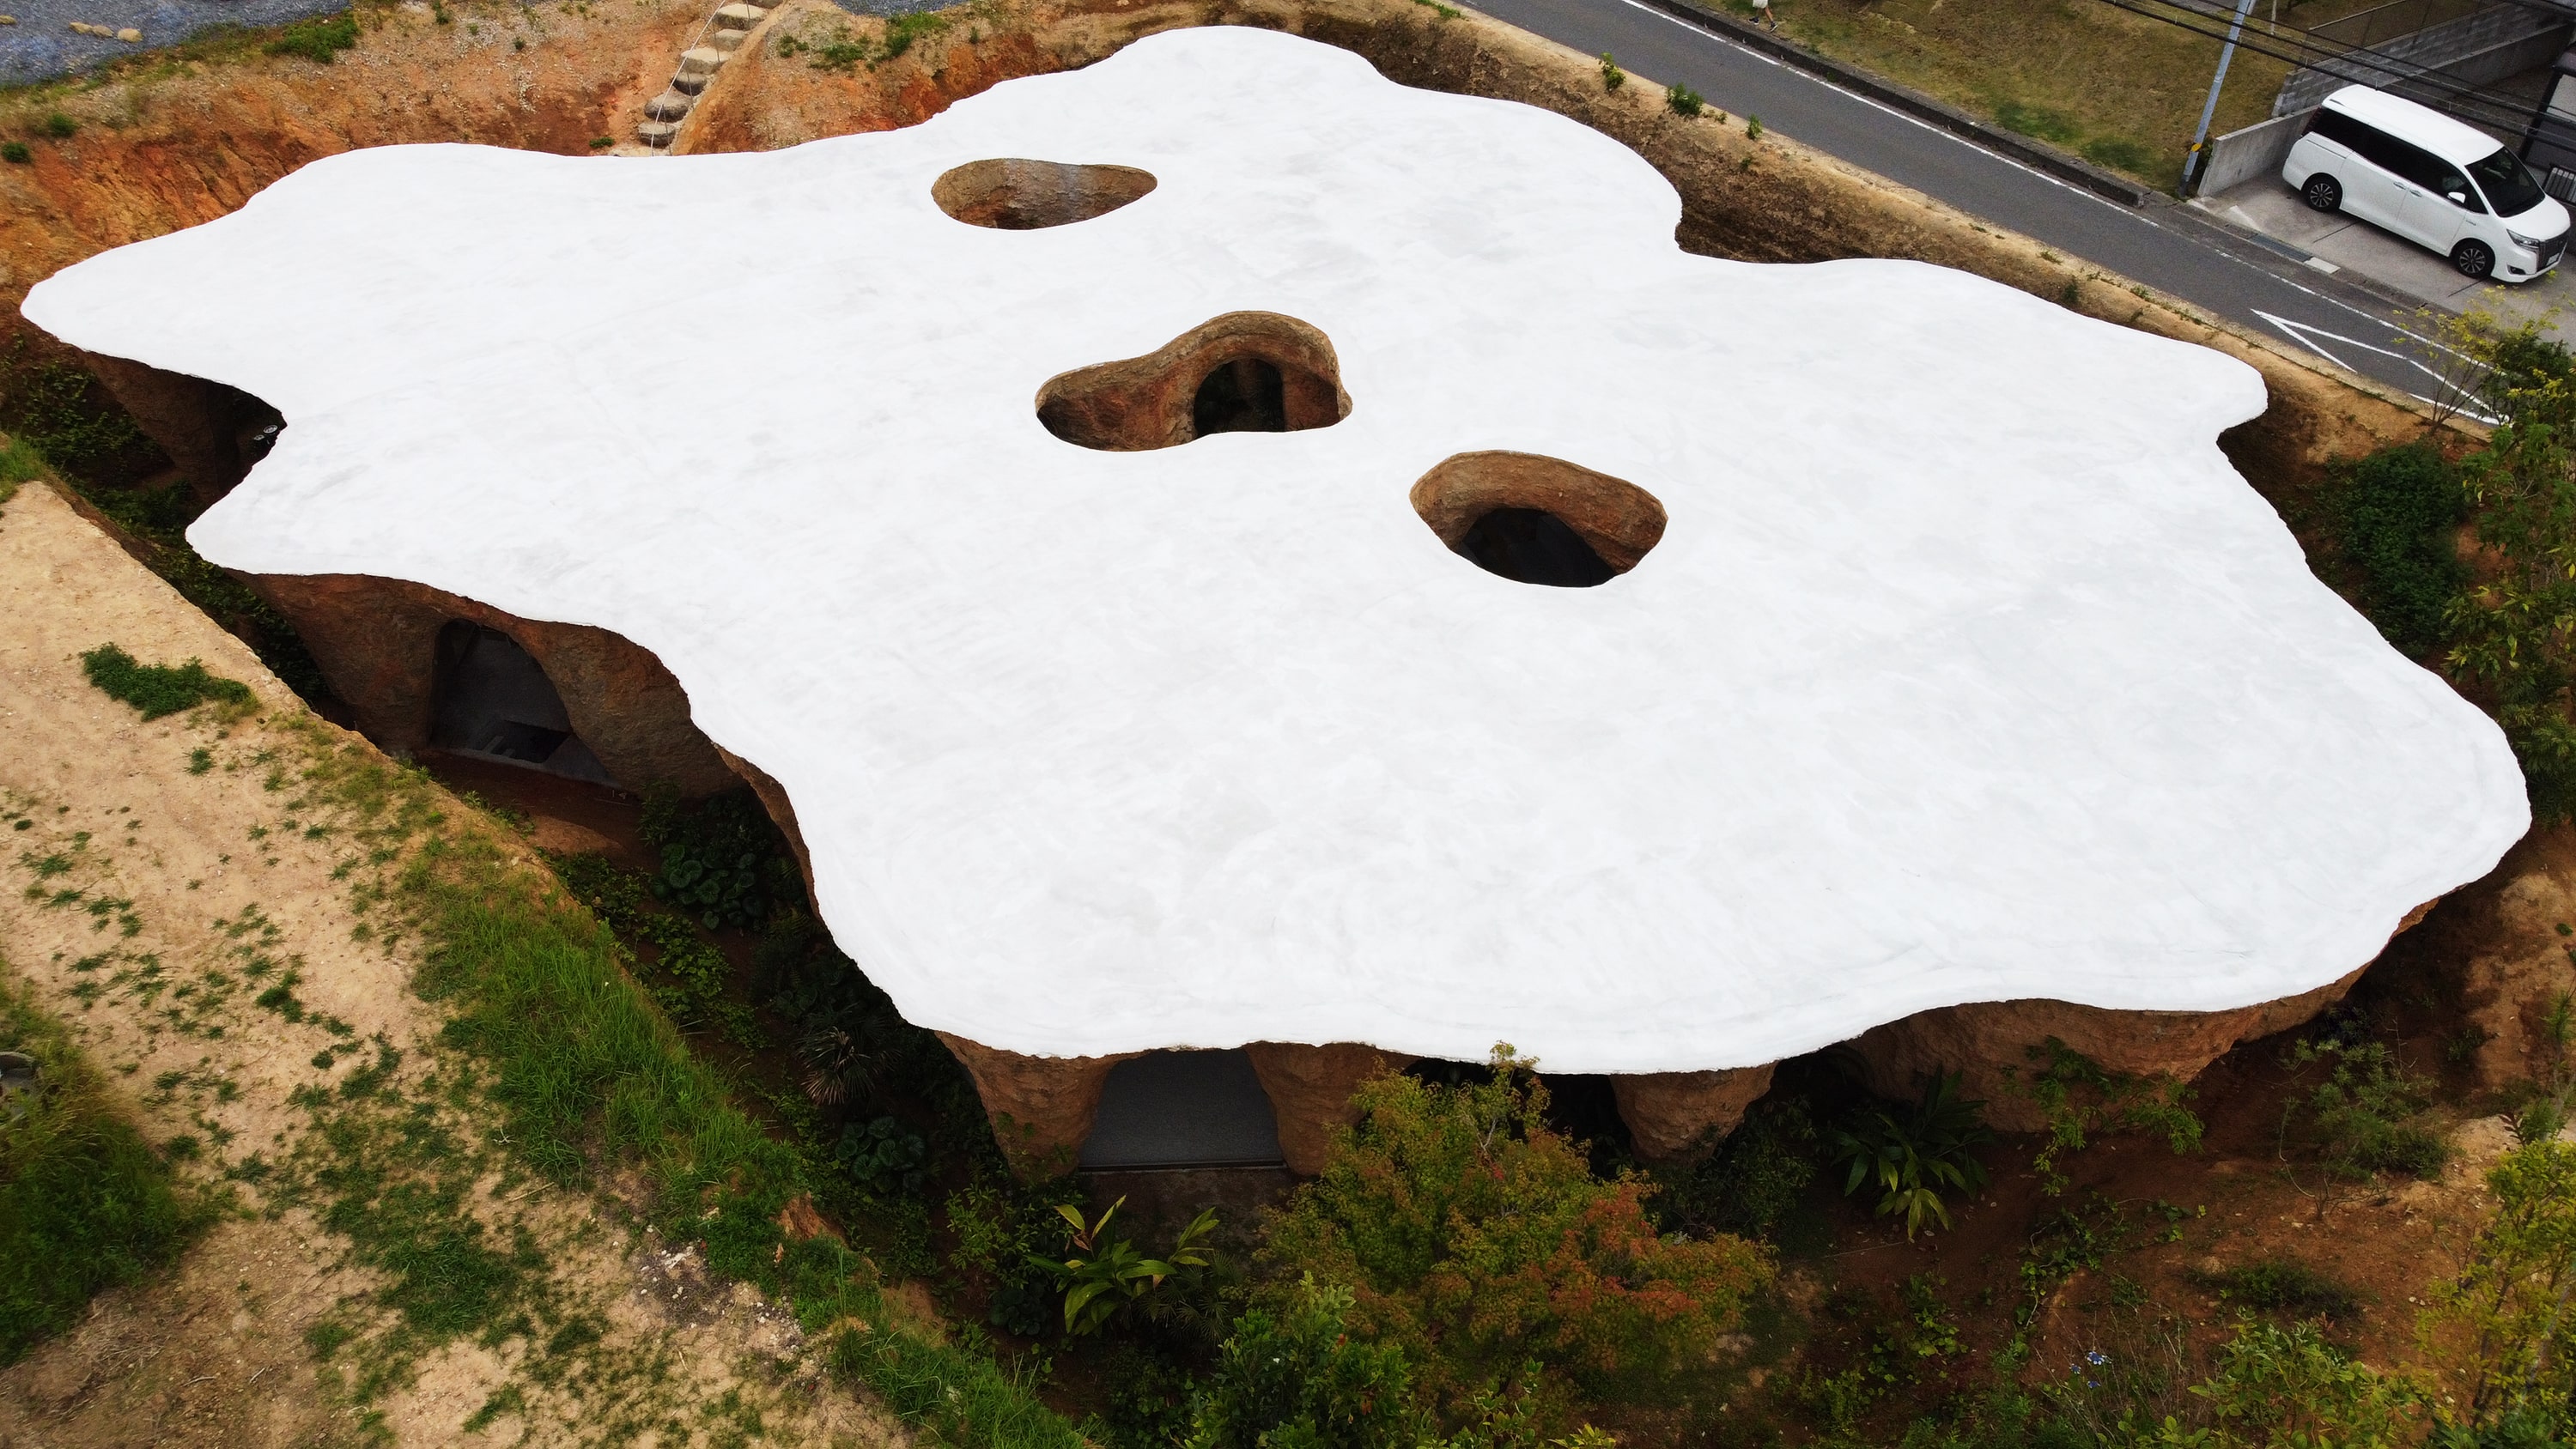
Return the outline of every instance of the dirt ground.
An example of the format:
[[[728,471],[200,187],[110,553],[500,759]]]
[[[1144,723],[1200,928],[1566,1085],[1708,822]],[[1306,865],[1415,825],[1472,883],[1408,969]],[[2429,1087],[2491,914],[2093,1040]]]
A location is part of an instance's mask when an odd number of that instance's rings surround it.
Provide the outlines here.
[[[377,1327],[367,1303],[382,1280],[260,1166],[295,1159],[314,1118],[290,1094],[364,1069],[363,1051],[316,1061],[336,1041],[393,1044],[414,1072],[442,1070],[435,1013],[408,990],[409,959],[363,929],[340,871],[348,851],[315,819],[289,828],[278,771],[301,739],[280,722],[301,709],[245,648],[187,605],[42,484],[29,484],[0,514],[0,739],[0,798],[22,819],[0,864],[0,967],[31,982],[105,1070],[124,1081],[148,1140],[194,1139],[180,1176],[235,1203],[167,1279],[104,1295],[72,1332],[0,1374],[0,1449],[80,1449],[116,1445],[300,1446],[388,1437],[395,1443],[579,1444],[611,1437],[667,1446],[740,1441],[750,1429],[793,1444],[878,1444],[902,1437],[870,1410],[828,1386],[791,1318],[744,1287],[711,1283],[693,1251],[670,1252],[628,1230],[619,1203],[517,1183],[479,1195],[477,1215],[533,1235],[555,1299],[600,1326],[575,1373],[582,1400],[530,1378],[524,1356],[462,1340],[434,1349],[388,1390],[361,1403],[350,1390]],[[272,715],[219,727],[200,713],[147,722],[85,681],[77,655],[112,641],[148,663],[202,659],[214,673],[248,682]],[[292,970],[301,1021],[254,1003],[258,958]],[[320,1323],[349,1323],[356,1344],[319,1364],[308,1337]],[[465,1423],[494,1403],[477,1435]]]

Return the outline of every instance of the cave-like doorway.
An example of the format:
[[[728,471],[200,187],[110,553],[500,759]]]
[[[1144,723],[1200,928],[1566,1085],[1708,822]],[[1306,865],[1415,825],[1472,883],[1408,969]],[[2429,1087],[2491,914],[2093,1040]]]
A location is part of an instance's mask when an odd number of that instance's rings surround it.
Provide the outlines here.
[[[1283,1162],[1272,1105],[1244,1050],[1156,1050],[1117,1064],[1107,1078],[1092,1130],[1078,1158],[1081,1171],[1100,1171],[1227,1167],[1279,1167]]]
[[[431,741],[433,748],[604,784],[617,784],[592,751],[574,733],[562,699],[538,662],[505,633],[465,621],[453,621],[442,628],[436,644]]]

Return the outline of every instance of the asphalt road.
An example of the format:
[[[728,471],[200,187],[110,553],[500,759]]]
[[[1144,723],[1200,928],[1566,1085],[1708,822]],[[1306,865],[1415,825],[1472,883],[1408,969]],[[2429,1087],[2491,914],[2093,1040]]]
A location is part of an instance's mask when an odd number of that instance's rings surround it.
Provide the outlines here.
[[[2206,310],[2418,395],[2436,390],[2433,375],[2416,359],[2423,350],[2399,324],[2412,321],[2409,310],[2310,268],[2176,204],[2158,202],[2139,209],[2102,198],[1635,0],[1473,0],[1482,12],[1590,54],[1611,51],[1623,68],[1663,84],[1685,84],[1734,117],[1758,116],[1766,127]]]

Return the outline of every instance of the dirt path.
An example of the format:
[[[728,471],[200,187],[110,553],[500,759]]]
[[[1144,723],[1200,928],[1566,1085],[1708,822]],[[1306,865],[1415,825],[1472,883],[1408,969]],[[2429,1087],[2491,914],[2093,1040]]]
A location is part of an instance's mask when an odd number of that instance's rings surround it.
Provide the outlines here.
[[[27,485],[0,516],[0,959],[73,1026],[100,1067],[125,1082],[146,1137],[170,1150],[184,1179],[234,1202],[170,1277],[102,1297],[77,1329],[0,1374],[0,1449],[126,1445],[883,1443],[896,1436],[875,1413],[830,1387],[792,1319],[746,1287],[711,1284],[692,1251],[662,1252],[615,1202],[537,1185],[512,1160],[458,1055],[437,1043],[438,1016],[409,989],[409,952],[365,902],[368,859],[343,821],[298,793],[296,766],[314,750],[369,747],[310,718],[249,653],[40,484]],[[201,659],[214,673],[247,682],[271,714],[222,724],[207,710],[150,722],[86,682],[77,655],[112,641],[148,664]]]

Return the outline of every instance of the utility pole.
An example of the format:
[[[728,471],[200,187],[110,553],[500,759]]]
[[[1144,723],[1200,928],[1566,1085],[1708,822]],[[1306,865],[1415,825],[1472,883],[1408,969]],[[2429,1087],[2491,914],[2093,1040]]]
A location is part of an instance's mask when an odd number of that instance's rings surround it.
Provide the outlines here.
[[[2205,170],[2205,153],[2214,114],[2238,40],[2255,0],[2238,0],[2232,23],[2217,63],[2217,67],[2193,142],[2187,153],[2180,189],[2186,197],[2194,192],[2196,176]]]

